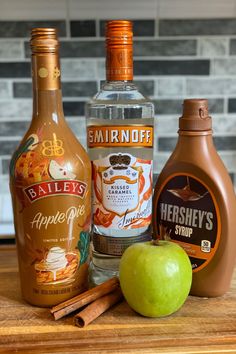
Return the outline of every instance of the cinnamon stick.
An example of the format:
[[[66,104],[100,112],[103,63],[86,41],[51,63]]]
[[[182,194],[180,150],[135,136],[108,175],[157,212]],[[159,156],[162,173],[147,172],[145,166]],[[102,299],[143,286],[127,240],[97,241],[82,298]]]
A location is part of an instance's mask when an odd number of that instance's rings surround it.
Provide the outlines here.
[[[94,320],[111,307],[120,301],[123,297],[123,295],[120,288],[118,288],[118,289],[109,294],[102,297],[98,299],[89,305],[84,309],[77,314],[74,318],[74,322],[76,326],[81,327],[81,328],[86,326]]]
[[[53,314],[55,320],[57,320],[86,305],[94,301],[103,296],[112,292],[118,288],[119,286],[119,280],[116,276],[103,283],[93,288],[89,289],[89,290],[62,303],[53,307],[50,312]]]

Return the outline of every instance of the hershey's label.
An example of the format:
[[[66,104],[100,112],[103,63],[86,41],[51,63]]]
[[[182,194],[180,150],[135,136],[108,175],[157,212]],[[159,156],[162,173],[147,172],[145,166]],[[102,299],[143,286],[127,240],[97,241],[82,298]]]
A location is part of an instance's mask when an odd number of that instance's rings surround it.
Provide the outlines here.
[[[173,174],[163,183],[156,197],[157,198],[156,211],[154,226],[160,238],[169,240],[176,242],[184,248],[190,258],[194,272],[198,271],[205,267],[211,260],[215,253],[219,243],[221,228],[221,223],[219,209],[212,192],[208,186],[204,182],[189,174]]]
[[[213,212],[198,209],[181,207],[180,206],[163,203],[160,203],[160,208],[161,220],[176,223],[181,225],[185,225],[193,227],[204,228],[207,230],[213,230]]]

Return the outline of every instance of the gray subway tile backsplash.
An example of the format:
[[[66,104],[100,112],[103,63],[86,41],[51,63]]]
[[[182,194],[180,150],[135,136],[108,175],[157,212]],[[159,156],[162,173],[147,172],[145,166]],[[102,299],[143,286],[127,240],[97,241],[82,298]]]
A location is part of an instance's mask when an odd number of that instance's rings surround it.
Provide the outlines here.
[[[221,19],[161,19],[159,25],[159,32],[160,36],[184,36],[193,35],[197,36],[202,35],[231,35],[236,34],[236,18],[223,18]]]
[[[196,55],[197,49],[197,41],[192,39],[188,40],[138,40],[134,41],[134,56],[189,56]]]
[[[10,159],[3,159],[2,162],[2,171],[3,175],[7,175],[9,172],[9,167]]]
[[[30,119],[32,111],[32,101],[27,99],[28,100],[23,100],[13,99],[15,100],[10,99],[0,100],[0,120],[7,119],[11,120],[14,119],[20,120],[20,119],[24,118]]]
[[[12,155],[15,150],[19,144],[20,141],[18,140],[1,140],[0,143],[0,149],[1,155]]]
[[[84,114],[84,108],[85,102],[83,101],[66,101],[62,103],[64,104],[63,105],[64,111],[65,116],[83,116]]]
[[[230,53],[231,55],[235,55],[236,53],[236,39],[234,38],[230,40]]]
[[[177,137],[160,137],[158,140],[158,147],[160,152],[169,152],[173,151],[176,145],[177,141]]]
[[[157,93],[156,91],[157,96],[163,97],[164,96],[183,96],[184,92],[185,81],[184,80],[182,77],[167,77],[165,78],[158,78],[157,81]]]
[[[221,76],[226,75],[224,76],[231,75],[235,75],[236,71],[236,58],[228,57],[226,58],[220,58],[212,59],[211,68],[212,66],[211,73],[211,74],[216,76],[221,75]]]
[[[8,60],[13,58],[16,59],[22,59],[24,56],[23,46],[21,41],[19,40],[12,40],[10,41],[6,39],[2,40],[1,38],[0,43],[0,59],[4,60],[4,59]]]
[[[236,141],[235,136],[216,136],[212,139],[214,140],[214,144],[216,148],[218,151],[222,151],[235,150],[236,148]],[[160,137],[159,140],[159,150],[163,152],[171,152],[175,148],[177,141],[177,137]]]
[[[13,85],[13,96],[16,98],[27,98],[32,97],[32,83],[30,82],[14,82]]]
[[[98,90],[96,81],[80,81],[78,82],[63,82],[62,85],[62,89],[63,97],[79,97],[83,96],[86,97],[90,97],[94,95],[97,91]]]
[[[182,112],[182,103],[184,98],[203,97],[209,99],[209,112],[213,119],[214,142],[226,166],[233,177],[236,171],[236,18],[216,19],[162,19],[157,21],[154,14],[154,19],[138,19],[134,21],[134,34],[135,38],[134,49],[134,81],[144,95],[152,97],[156,108],[155,129],[154,176],[160,172],[177,141],[178,119]],[[30,70],[30,50],[28,42],[31,27],[44,26],[57,26],[61,39],[61,65],[63,102],[65,115],[71,128],[84,146],[86,145],[86,136],[84,112],[84,105],[88,98],[94,95],[105,78],[105,45],[103,36],[105,20],[88,18],[81,19],[54,21],[0,21],[0,179],[8,184],[8,168],[10,157],[29,125],[32,113],[32,90]],[[0,187],[0,193],[7,193]]]
[[[228,103],[228,112],[231,113],[236,113],[236,98],[229,98]]]
[[[76,41],[70,40],[72,41],[61,41],[60,48],[60,54],[61,58],[73,58],[92,57],[90,58],[99,57],[104,57],[105,53],[105,48],[104,43],[102,40],[82,41]]]
[[[86,140],[87,135],[86,134],[86,124],[85,117],[80,117],[76,119],[71,118],[67,119],[67,121],[70,127],[74,133],[78,138],[81,143],[83,138]]]
[[[217,150],[220,151],[236,150],[236,141],[235,136],[216,136],[212,139],[214,139],[214,143],[216,147]]]
[[[25,78],[30,77],[30,63],[28,62],[0,62],[0,78]]]
[[[202,95],[217,94],[221,94],[221,95],[225,94],[225,93],[227,89],[227,81],[224,77],[224,79],[220,78],[190,78],[192,79],[187,78],[186,83],[186,91],[187,95]]]
[[[27,129],[28,129],[30,122],[28,121],[0,121],[0,137],[4,137],[11,136],[9,137],[16,136],[23,136]]]
[[[199,78],[187,78],[186,81],[186,91],[187,95],[193,95],[197,96],[202,95],[236,95],[236,81],[234,78],[224,77],[203,77]]]
[[[223,56],[227,55],[229,38],[225,37],[201,37],[203,38],[199,38],[199,55],[205,57]]]
[[[154,94],[154,80],[135,80],[135,84],[136,84],[140,91],[141,92],[146,96],[153,96]]]
[[[79,96],[89,97],[93,96],[97,91],[97,82],[95,81],[76,81],[78,82],[71,81],[73,82],[65,81],[67,82],[62,82],[62,91],[63,97],[81,97]],[[32,86],[31,82],[14,82],[13,85],[13,91],[14,97],[19,98],[32,97]]]
[[[103,40],[82,40],[84,41],[75,40],[65,41],[61,40],[60,43],[60,57],[63,58],[85,58],[104,57],[105,53],[105,48]],[[25,41],[25,56],[29,58],[31,54],[30,55],[30,50],[29,43]]]
[[[213,130],[214,134],[219,134],[223,135],[225,134],[227,135],[228,133],[236,135],[236,115],[229,115],[225,114],[225,115],[220,114],[219,116],[213,116],[212,118],[212,122]],[[236,166],[236,160],[235,158],[233,166],[235,164]]]
[[[63,20],[59,21],[57,20],[53,20],[51,21],[0,21],[0,37],[5,38],[15,37],[18,38],[28,38],[30,35],[31,29],[35,27],[53,27],[57,28],[59,36],[64,37],[66,36],[66,22]]]
[[[134,60],[134,74],[137,75],[209,75],[210,69],[210,60]]]
[[[70,21],[70,31],[71,37],[92,37],[96,36],[96,21],[94,20],[72,20],[74,21]]]
[[[209,109],[210,114],[216,114],[223,113],[224,111],[224,98],[220,97],[220,96],[216,98],[212,98],[205,96],[203,97],[208,99],[208,103]]]
[[[75,78],[87,80],[94,80],[94,77],[95,79],[97,75],[96,63],[92,57],[89,61],[86,57],[86,59],[81,59],[73,58],[71,59],[61,59],[61,69],[62,79],[75,79]]]
[[[214,134],[221,135],[228,134],[229,132],[234,135],[236,135],[236,116],[230,116],[214,113],[213,114],[211,110],[210,114],[212,117],[212,125]],[[163,115],[157,115],[157,128],[158,136],[161,136],[165,134],[172,134],[178,131],[179,120],[178,119],[181,114],[181,112],[179,112],[174,114],[162,116]],[[236,156],[234,160],[234,162],[230,165],[236,165]],[[157,109],[159,108],[158,101],[157,103]],[[231,154],[232,156],[232,151]]]
[[[2,98],[6,99],[4,98],[10,98],[12,95],[11,84],[10,82],[6,80],[7,81],[0,81],[0,96],[1,100]]]
[[[160,114],[168,114],[166,115],[174,114],[180,116],[182,112],[182,106],[183,100],[182,98],[180,99],[160,99],[154,100],[155,108],[157,113]],[[209,110],[212,114],[217,113],[223,113],[224,109],[224,100],[221,98],[209,98],[208,101],[209,106]]]
[[[155,109],[156,112],[158,112],[158,114],[180,114],[182,106],[182,100],[180,99],[158,99],[154,101]]]

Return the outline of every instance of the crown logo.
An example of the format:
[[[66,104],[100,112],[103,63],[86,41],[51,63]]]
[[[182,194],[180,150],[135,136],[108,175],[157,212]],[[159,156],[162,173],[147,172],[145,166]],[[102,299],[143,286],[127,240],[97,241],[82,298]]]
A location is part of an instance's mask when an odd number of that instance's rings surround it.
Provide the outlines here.
[[[109,156],[111,157],[109,159],[111,166],[120,165],[124,165],[128,166],[130,163],[131,159],[129,155],[118,154],[116,155]]]

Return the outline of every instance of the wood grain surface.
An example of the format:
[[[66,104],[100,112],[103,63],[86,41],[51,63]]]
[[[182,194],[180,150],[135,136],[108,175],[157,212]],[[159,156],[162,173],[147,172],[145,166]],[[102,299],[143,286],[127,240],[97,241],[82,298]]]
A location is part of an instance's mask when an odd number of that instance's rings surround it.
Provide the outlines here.
[[[26,354],[33,353],[132,353],[236,353],[236,271],[235,271],[231,289],[224,297],[212,299],[189,297],[182,309],[173,315],[162,319],[154,319],[141,317],[130,309],[128,305],[124,302],[114,307],[87,327],[81,329],[73,325],[73,315],[55,322],[48,309],[33,307],[27,304],[21,299],[16,253],[14,248],[2,247],[0,251],[0,353],[7,353],[18,352]]]

